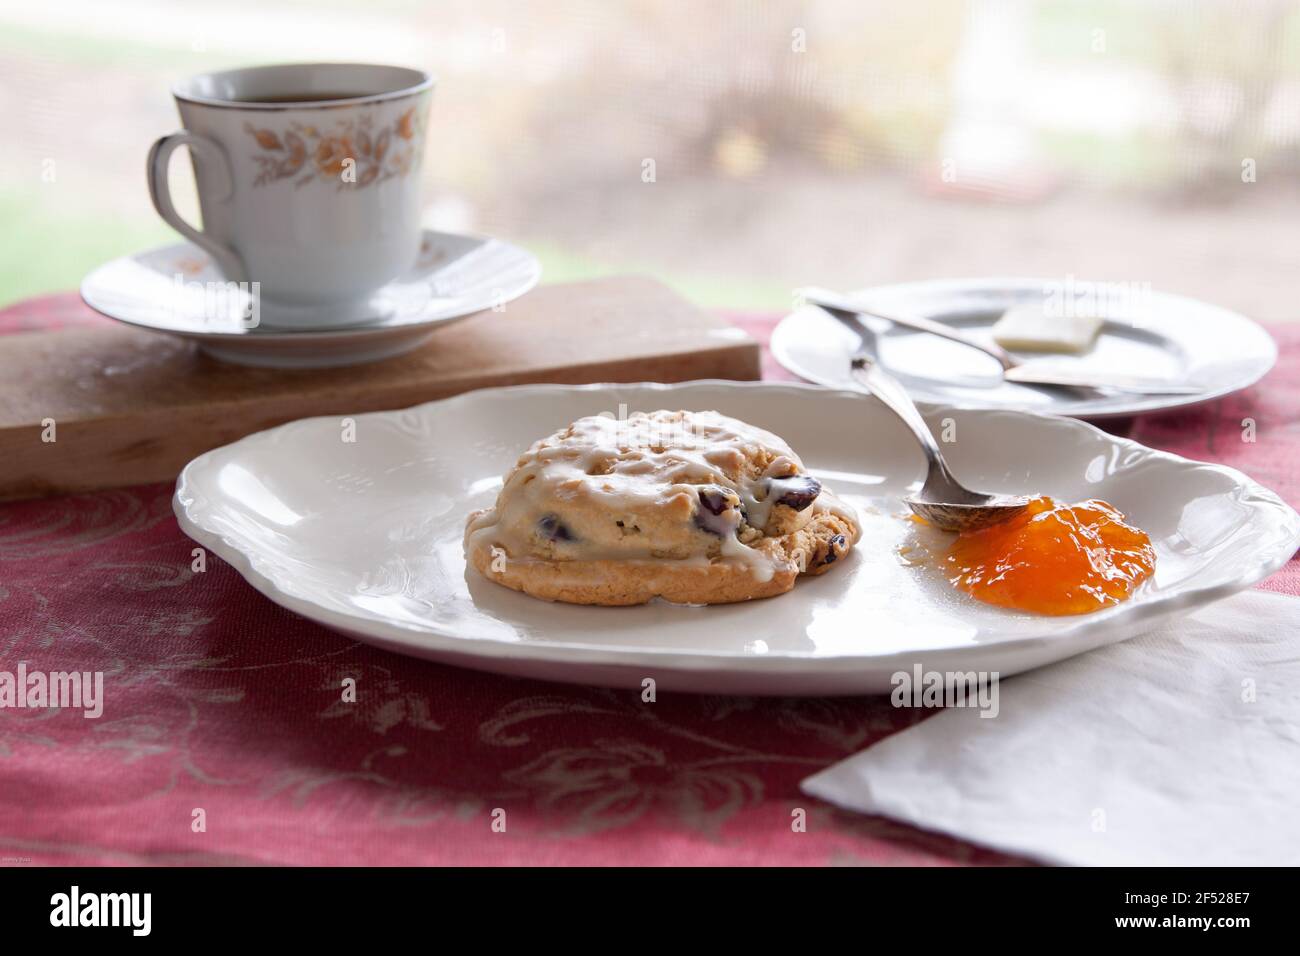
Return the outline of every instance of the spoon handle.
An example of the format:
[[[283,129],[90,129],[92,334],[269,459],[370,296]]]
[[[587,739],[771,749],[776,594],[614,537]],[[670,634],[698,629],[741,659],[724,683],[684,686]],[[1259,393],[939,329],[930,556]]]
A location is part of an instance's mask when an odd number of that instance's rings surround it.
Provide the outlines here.
[[[865,315],[883,319],[897,325],[928,333],[951,340],[983,352],[998,361],[1004,372],[1016,367],[1018,363],[1008,352],[995,343],[987,343],[959,329],[920,315],[885,312],[860,304],[849,298],[829,290],[811,287],[798,290],[797,294],[806,302],[829,310],[856,315]]]
[[[852,357],[851,372],[854,379],[868,390],[900,419],[912,432],[920,444],[927,460],[927,486],[931,486],[931,479],[936,477],[948,484],[957,485],[948,470],[935,437],[917,407],[901,384],[886,372],[868,355],[859,351]]]

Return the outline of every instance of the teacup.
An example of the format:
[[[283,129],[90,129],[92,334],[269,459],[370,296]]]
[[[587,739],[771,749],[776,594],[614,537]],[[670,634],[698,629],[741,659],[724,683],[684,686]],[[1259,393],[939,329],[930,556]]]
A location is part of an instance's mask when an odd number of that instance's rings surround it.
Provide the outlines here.
[[[230,282],[248,283],[260,301],[260,317],[265,324],[301,328],[349,325],[378,318],[367,302],[373,293],[414,265],[420,248],[420,174],[434,77],[422,71],[392,66],[353,64],[292,64],[200,74],[173,88],[184,130],[159,138],[148,155],[149,190],[156,210],[171,226],[208,253]],[[201,230],[182,220],[173,205],[167,181],[168,158],[183,144],[191,153],[203,222]]]

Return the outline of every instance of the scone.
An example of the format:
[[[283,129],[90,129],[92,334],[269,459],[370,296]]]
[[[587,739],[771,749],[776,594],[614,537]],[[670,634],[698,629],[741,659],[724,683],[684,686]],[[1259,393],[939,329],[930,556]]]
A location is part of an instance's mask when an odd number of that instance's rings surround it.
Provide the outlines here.
[[[507,475],[494,507],[471,515],[464,538],[468,562],[486,578],[538,598],[579,604],[636,605],[658,598],[682,604],[731,603],[789,592],[801,574],[821,574],[843,558],[860,536],[856,514],[806,473],[797,455],[776,435],[717,413],[662,410],[620,418],[589,416],[532,445]]]

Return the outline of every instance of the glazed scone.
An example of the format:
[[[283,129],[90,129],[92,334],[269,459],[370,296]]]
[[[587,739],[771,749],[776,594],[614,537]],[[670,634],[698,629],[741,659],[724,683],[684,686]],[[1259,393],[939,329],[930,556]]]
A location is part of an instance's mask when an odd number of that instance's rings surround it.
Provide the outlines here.
[[[658,598],[684,604],[731,603],[790,591],[800,574],[822,574],[849,551],[860,535],[856,514],[804,471],[799,459],[780,437],[715,412],[656,411],[617,419],[607,415],[586,417],[535,443],[506,475],[494,508],[471,514],[464,537],[468,562],[486,578],[539,598],[581,604],[634,605]]]

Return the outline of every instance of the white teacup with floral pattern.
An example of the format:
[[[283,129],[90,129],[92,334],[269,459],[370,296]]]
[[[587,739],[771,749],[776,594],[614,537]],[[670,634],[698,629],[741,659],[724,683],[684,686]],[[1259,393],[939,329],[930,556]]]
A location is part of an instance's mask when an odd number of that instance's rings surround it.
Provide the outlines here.
[[[184,130],[161,138],[153,145],[148,158],[149,188],[156,210],[172,226],[211,255],[229,281],[249,284],[265,325],[316,328],[363,323],[384,317],[383,304],[372,295],[415,263],[420,246],[420,168],[434,78],[426,72],[401,67],[355,64],[299,64],[258,67],[198,75],[173,88]],[[171,153],[182,144],[191,150],[204,228],[197,229],[178,216],[168,189],[167,170]]]

